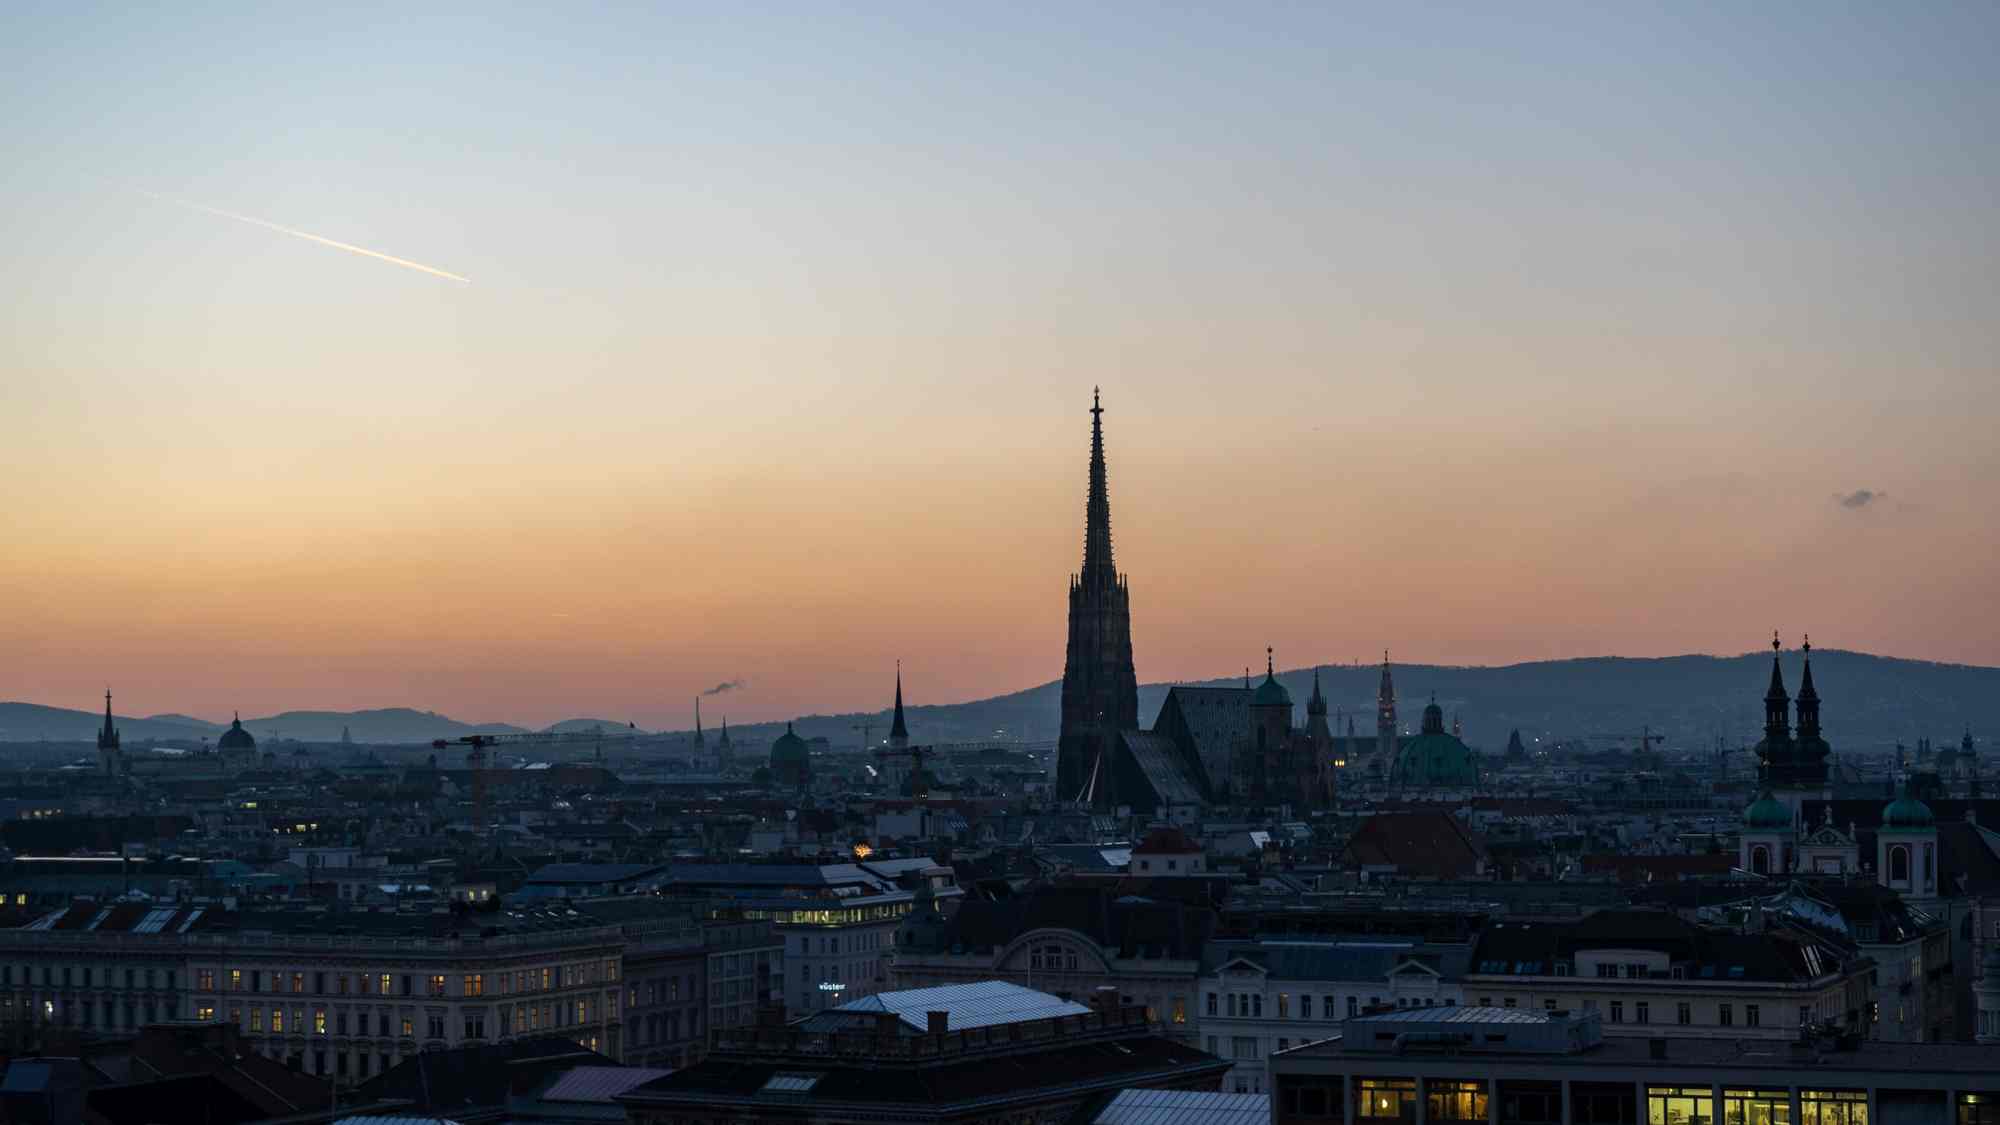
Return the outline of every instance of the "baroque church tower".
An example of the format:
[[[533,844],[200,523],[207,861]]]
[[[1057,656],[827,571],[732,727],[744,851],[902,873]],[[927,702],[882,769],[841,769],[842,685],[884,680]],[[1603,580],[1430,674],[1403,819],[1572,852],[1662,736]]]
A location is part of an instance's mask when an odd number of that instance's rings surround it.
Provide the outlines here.
[[[1131,643],[1129,591],[1125,577],[1115,571],[1101,421],[1102,408],[1094,390],[1092,436],[1082,572],[1072,576],[1069,592],[1068,634],[1057,767],[1058,800],[1074,802],[1085,789],[1116,732],[1138,729],[1136,682]]]

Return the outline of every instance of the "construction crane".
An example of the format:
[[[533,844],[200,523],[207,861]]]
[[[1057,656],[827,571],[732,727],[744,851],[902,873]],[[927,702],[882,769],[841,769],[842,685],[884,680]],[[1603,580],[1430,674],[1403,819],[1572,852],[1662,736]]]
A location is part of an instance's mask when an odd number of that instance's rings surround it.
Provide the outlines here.
[[[638,737],[635,725],[624,732],[608,735],[601,729],[561,733],[551,732],[523,732],[492,734],[476,734],[450,739],[437,739],[432,742],[433,750],[446,750],[455,744],[467,747],[467,768],[471,774],[476,832],[483,834],[489,832],[488,807],[489,770],[492,762],[487,750],[501,746],[526,747],[547,745],[576,746],[586,743],[594,744],[593,758],[598,766],[603,764],[603,741],[608,738],[627,740]]]
[[[455,743],[468,746],[467,765],[472,781],[475,831],[481,835],[487,834],[490,827],[487,814],[487,748],[503,736],[475,734],[454,739],[437,739],[432,742],[433,749],[445,750]]]
[[[1666,736],[1651,734],[1650,725],[1643,727],[1637,739],[1641,752],[1650,753],[1656,745],[1663,745],[1667,740]],[[1597,733],[1585,736],[1592,739],[1615,740],[1623,741],[1634,737],[1629,733]]]
[[[872,724],[866,723],[852,725],[851,730],[860,733],[862,738],[862,748],[865,752],[870,747],[870,735],[873,729]]]

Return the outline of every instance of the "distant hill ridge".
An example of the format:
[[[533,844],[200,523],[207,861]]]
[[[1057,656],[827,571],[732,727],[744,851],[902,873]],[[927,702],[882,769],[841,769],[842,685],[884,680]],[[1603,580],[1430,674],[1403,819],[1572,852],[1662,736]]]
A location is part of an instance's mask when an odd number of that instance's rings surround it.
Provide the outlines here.
[[[1698,748],[1754,742],[1762,730],[1761,698],[1768,680],[1769,653],[1729,657],[1694,655],[1655,658],[1591,657],[1487,667],[1394,664],[1399,725],[1413,730],[1433,692],[1448,718],[1462,718],[1468,743],[1497,752],[1514,728],[1526,738],[1589,737],[1601,745],[1636,742],[1642,727],[1667,736],[1669,747]],[[1836,650],[1815,650],[1813,660],[1828,736],[1837,751],[1878,751],[1925,737],[1953,743],[1969,728],[1987,749],[2000,723],[2000,669],[1912,660]],[[924,743],[1011,739],[1053,741],[1059,725],[1059,680],[1020,691],[962,703],[906,706],[913,740]],[[348,712],[299,710],[243,721],[255,736],[332,743],[345,727],[356,743],[406,744],[478,733],[517,733],[528,729],[506,723],[467,723],[417,708],[388,708]],[[0,702],[0,742],[91,741],[101,720],[101,712]],[[1351,715],[1357,735],[1373,736],[1377,664],[1322,665],[1321,682],[1342,734]],[[888,709],[802,717],[793,720],[800,735],[850,747],[860,741],[853,727],[868,723],[877,739],[887,734]],[[227,726],[178,714],[117,720],[127,741],[212,739]],[[785,728],[781,721],[731,725],[739,753],[756,754]],[[1314,671],[1307,666],[1279,672],[1303,719]],[[1149,725],[1171,684],[1142,684],[1139,713]],[[623,721],[573,718],[543,729],[630,731]],[[1783,657],[1787,684],[1796,691],[1801,656],[1789,651]],[[1197,687],[1241,684],[1234,676],[1195,682]]]

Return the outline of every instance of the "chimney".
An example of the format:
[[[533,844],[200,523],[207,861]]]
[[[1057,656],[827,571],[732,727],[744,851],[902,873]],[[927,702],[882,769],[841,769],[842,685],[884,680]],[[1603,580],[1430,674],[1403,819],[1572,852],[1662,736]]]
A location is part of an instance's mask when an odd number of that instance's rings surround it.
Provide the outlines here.
[[[876,1012],[876,1030],[878,1035],[893,1038],[900,1034],[901,1016],[893,1011]]]
[[[1664,1038],[1654,1038],[1649,1041],[1650,1058],[1655,1061],[1668,1059],[1668,1040]]]
[[[949,1015],[948,1011],[927,1011],[927,1033],[933,1036],[944,1036],[948,1031]]]

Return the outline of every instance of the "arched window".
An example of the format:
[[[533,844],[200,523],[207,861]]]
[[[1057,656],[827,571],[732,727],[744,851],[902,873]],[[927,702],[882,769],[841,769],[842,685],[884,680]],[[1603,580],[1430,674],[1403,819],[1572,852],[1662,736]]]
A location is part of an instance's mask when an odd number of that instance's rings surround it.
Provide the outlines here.
[[[1750,867],[1753,872],[1760,875],[1769,874],[1769,852],[1765,846],[1757,845],[1752,848]]]
[[[1899,845],[1891,848],[1889,853],[1890,867],[1890,881],[1898,883],[1905,883],[1909,881],[1910,870],[1909,853],[1907,847]]]

